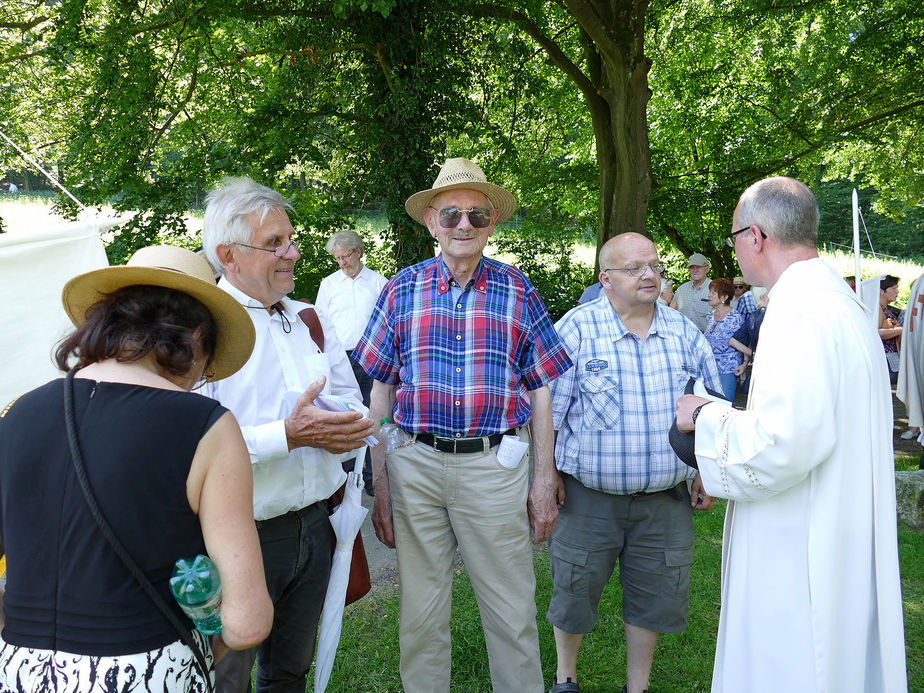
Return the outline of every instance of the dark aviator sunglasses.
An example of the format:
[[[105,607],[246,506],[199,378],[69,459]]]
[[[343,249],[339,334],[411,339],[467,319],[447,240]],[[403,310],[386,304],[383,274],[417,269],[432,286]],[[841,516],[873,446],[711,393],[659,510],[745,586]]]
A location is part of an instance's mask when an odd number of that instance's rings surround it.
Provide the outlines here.
[[[431,209],[435,209],[438,213],[438,217],[439,223],[442,228],[455,228],[461,220],[463,212],[467,215],[470,225],[475,228],[484,228],[490,225],[492,215],[491,210],[481,207],[473,207],[469,209],[462,209],[455,207],[447,207],[436,210],[436,208],[430,206]]]

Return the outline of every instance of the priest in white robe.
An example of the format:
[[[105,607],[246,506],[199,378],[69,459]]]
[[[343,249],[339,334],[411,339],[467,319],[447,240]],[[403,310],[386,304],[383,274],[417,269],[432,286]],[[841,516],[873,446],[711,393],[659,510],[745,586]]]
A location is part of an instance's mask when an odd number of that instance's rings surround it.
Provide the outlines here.
[[[806,185],[789,178],[771,178],[752,185],[739,200],[729,237],[746,282],[772,288],[753,370],[747,409],[743,412],[687,394],[677,402],[677,426],[684,431],[695,430],[696,457],[706,493],[728,499],[723,546],[721,613],[712,692],[901,693],[907,689],[896,527],[891,397],[887,367],[880,340],[865,309],[842,279],[819,259],[815,248],[819,207]]]
[[[904,329],[902,333],[899,369],[896,396],[905,404],[908,416],[909,428],[923,431],[918,440],[924,445],[924,274],[912,284],[908,302],[905,310]],[[924,469],[924,454],[919,467]]]

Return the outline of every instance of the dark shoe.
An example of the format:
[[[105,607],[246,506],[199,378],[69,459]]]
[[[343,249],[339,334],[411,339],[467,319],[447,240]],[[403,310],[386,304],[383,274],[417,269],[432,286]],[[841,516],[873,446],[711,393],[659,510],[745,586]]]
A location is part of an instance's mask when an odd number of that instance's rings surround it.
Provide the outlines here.
[[[552,687],[549,693],[580,693],[580,686],[569,677],[562,683],[558,683],[556,677],[553,677]]]
[[[370,480],[366,480],[364,484],[365,492],[368,496],[374,498],[374,492],[372,483],[371,478]]]
[[[622,691],[621,693],[628,693],[627,684],[623,686]],[[643,693],[648,693],[648,689],[644,689]]]

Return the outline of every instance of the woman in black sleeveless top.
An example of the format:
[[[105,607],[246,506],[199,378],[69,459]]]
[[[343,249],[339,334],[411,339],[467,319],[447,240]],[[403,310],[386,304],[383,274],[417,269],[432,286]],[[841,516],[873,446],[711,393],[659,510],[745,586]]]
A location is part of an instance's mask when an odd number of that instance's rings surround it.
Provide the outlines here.
[[[226,378],[247,361],[253,344],[253,328],[243,308],[213,284],[206,260],[179,248],[153,247],[140,250],[126,265],[79,275],[64,288],[64,305],[78,329],[59,346],[55,359],[62,370],[76,357],[73,403],[75,424],[90,488],[114,533],[160,595],[191,630],[192,625],[172,599],[168,583],[175,560],[206,552],[218,567],[222,585],[222,634],[209,639],[192,631],[209,664],[228,648],[243,649],[261,642],[273,621],[252,513],[252,478],[248,454],[234,417],[215,401],[189,391],[205,377]],[[0,652],[0,691],[176,690],[205,691],[212,687],[195,665],[196,658],[104,539],[77,481],[65,427],[62,380],[55,380],[20,397],[0,415],[0,540],[8,561]]]

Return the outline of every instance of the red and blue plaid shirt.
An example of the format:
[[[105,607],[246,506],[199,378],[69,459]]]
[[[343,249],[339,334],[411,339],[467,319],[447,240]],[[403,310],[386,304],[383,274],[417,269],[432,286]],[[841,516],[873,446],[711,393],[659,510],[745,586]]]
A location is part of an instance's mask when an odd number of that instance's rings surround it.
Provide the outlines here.
[[[402,270],[385,285],[365,332],[351,356],[374,379],[397,386],[394,422],[407,431],[456,438],[486,436],[524,425],[530,417],[529,390],[538,389],[569,369],[572,364],[558,337],[539,294],[521,270],[488,258],[483,258],[467,286],[460,291],[441,256]]]

